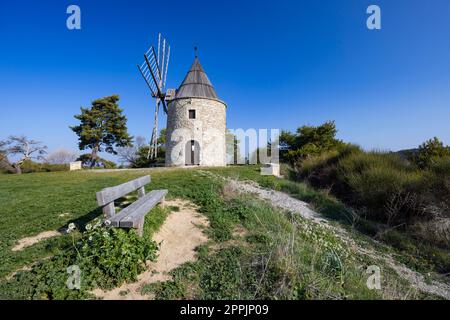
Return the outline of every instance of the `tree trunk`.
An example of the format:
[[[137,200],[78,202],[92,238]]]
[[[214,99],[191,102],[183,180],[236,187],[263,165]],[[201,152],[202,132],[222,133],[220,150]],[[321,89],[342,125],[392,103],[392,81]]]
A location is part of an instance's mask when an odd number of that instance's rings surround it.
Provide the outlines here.
[[[91,158],[91,168],[95,167],[96,163],[97,163],[98,155],[99,146],[97,145],[92,149]]]
[[[16,172],[16,174],[22,174],[22,170],[21,169],[20,164],[14,164],[13,166]]]

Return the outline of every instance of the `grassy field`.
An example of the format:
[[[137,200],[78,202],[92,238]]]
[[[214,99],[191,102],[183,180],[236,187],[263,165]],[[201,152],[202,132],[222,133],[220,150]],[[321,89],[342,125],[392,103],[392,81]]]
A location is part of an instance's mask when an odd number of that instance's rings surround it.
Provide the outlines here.
[[[81,231],[86,224],[102,214],[96,203],[95,192],[105,187],[113,186],[149,173],[153,179],[148,189],[169,188],[169,198],[181,198],[193,201],[210,221],[210,227],[205,230],[210,239],[207,244],[198,248],[198,260],[173,270],[171,281],[142,286],[142,293],[153,293],[159,299],[180,299],[185,298],[218,299],[376,299],[434,298],[418,292],[386,266],[381,266],[383,271],[382,290],[369,290],[366,285],[367,275],[365,271],[368,266],[379,262],[353,251],[338,237],[328,230],[290,213],[278,210],[252,196],[230,193],[224,186],[224,181],[202,170],[157,170],[123,171],[103,173],[90,171],[43,173],[16,175],[0,175],[0,254],[2,258],[0,266],[0,298],[8,299],[51,298],[71,298],[58,288],[62,283],[49,284],[46,295],[30,296],[30,291],[23,288],[31,285],[18,277],[10,278],[12,273],[35,262],[48,260],[57,253],[70,252],[73,239],[69,234],[40,242],[21,251],[11,251],[12,246],[21,238],[38,234],[43,231],[61,229],[73,221]],[[249,166],[207,170],[219,175],[258,181],[261,185],[283,189],[313,203],[316,208],[327,216],[345,219],[346,209],[338,202],[322,193],[312,190],[301,184],[259,176],[257,167]],[[147,215],[145,228],[147,235],[156,230],[162,223],[167,214]],[[282,188],[278,186],[279,181],[285,181]],[[34,278],[33,286],[39,287]],[[21,271],[20,275],[31,271]],[[55,271],[64,273],[64,269]]]

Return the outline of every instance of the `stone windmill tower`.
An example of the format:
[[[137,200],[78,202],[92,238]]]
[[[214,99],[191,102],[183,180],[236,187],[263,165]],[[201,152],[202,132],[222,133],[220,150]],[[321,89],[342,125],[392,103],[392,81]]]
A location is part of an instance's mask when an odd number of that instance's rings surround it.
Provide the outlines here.
[[[166,166],[183,166],[188,165],[211,166],[226,166],[226,104],[218,98],[214,88],[196,56],[186,76],[178,89],[169,93],[165,96],[168,101],[166,135],[166,151],[165,162]]]

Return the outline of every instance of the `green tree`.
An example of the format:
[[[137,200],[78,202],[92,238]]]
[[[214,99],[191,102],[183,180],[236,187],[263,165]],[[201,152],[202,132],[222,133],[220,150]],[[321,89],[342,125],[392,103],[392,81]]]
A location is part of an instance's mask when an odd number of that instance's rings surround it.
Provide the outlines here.
[[[449,146],[445,146],[442,141],[441,141],[436,137],[428,140],[419,146],[418,151],[410,157],[413,162],[417,164],[421,168],[427,168],[438,159],[450,156],[450,150]]]
[[[238,160],[241,156],[240,151],[240,142],[237,138],[237,137],[233,132],[228,129],[226,129],[225,137],[226,141],[226,148],[227,162],[234,165],[238,164]]]
[[[337,131],[336,126],[334,121],[328,121],[323,124],[319,126],[303,126],[298,129],[297,130],[296,144],[298,148],[302,148],[307,146],[312,145],[317,149],[325,151],[335,147],[340,142],[336,138]]]
[[[137,147],[135,153],[133,157],[133,161],[130,161],[130,166],[134,168],[139,168],[159,166],[163,166],[165,162],[165,157],[166,129],[164,128],[160,130],[159,136],[157,142],[158,142],[157,155],[156,159],[149,159],[149,150],[150,146],[144,143]]]
[[[79,137],[79,150],[91,149],[91,167],[95,166],[99,157],[98,153],[104,151],[114,154],[118,154],[114,148],[119,147],[125,147],[131,145],[132,138],[128,133],[126,124],[127,118],[122,114],[123,110],[118,107],[119,95],[111,95],[113,96],[104,97],[93,101],[91,108],[81,108],[81,114],[73,116],[80,121],[79,125],[70,127]]]
[[[319,126],[303,126],[297,129],[295,134],[285,131],[280,134],[280,155],[282,160],[293,163],[297,161],[335,148],[343,144],[340,140],[336,139],[337,129],[334,121],[328,121]]]
[[[165,148],[166,142],[166,128],[162,128],[160,131],[158,141],[157,139],[158,147]]]
[[[280,151],[286,151],[292,149],[294,149],[296,146],[296,135],[288,131],[282,130],[280,134],[279,141],[280,139]]]

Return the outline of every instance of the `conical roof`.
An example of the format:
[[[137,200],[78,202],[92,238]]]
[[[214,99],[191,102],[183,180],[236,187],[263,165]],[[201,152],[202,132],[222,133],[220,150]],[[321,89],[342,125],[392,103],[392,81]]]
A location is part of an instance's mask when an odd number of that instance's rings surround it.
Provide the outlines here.
[[[194,61],[182,83],[178,89],[176,93],[175,98],[181,98],[196,97],[214,99],[219,100],[219,99],[212,85],[200,63],[198,58],[195,57]]]

